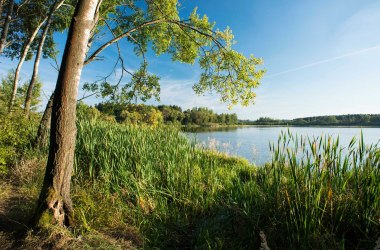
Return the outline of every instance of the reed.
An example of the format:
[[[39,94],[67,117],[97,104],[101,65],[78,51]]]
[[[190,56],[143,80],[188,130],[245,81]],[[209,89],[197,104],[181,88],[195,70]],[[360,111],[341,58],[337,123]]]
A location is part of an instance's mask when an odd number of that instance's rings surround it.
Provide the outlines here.
[[[83,121],[78,122],[78,134],[76,150],[74,184],[76,191],[74,196],[78,218],[84,226],[81,230],[90,230],[124,223],[136,227],[144,239],[144,248],[170,249],[174,248],[229,249],[248,249],[260,245],[259,231],[264,231],[270,248],[308,248],[312,247],[329,248],[373,247],[380,234],[380,152],[377,145],[367,146],[363,144],[363,136],[357,140],[353,139],[348,147],[341,147],[338,140],[327,137],[307,138],[283,132],[276,143],[270,145],[273,156],[272,161],[258,168],[245,160],[200,148],[176,129],[169,127],[157,127],[121,125],[99,121]]]

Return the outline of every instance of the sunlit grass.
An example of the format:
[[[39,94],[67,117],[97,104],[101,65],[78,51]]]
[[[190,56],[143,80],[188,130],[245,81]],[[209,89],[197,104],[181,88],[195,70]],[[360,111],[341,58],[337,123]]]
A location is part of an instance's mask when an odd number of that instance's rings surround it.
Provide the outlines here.
[[[78,127],[74,180],[77,190],[75,200],[77,215],[85,231],[101,227],[120,227],[127,225],[134,226],[144,239],[144,247],[149,248],[155,247],[163,249],[182,248],[222,248],[229,249],[252,248],[259,244],[257,234],[261,229],[266,233],[269,245],[273,248],[305,248],[373,247],[380,232],[380,172],[380,152],[377,146],[365,146],[362,138],[352,140],[346,148],[339,147],[339,141],[328,137],[309,138],[299,137],[288,132],[281,133],[277,143],[271,145],[273,160],[264,166],[256,167],[242,159],[229,157],[223,154],[199,148],[176,129],[165,127],[126,126],[98,121],[80,121]]]

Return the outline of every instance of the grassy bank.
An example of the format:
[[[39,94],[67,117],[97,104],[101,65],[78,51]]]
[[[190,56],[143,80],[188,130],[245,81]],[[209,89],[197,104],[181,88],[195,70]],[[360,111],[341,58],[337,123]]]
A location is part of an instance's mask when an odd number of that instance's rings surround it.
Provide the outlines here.
[[[141,234],[146,247],[171,248],[249,248],[260,245],[258,234],[261,230],[266,234],[269,244],[272,248],[293,247],[309,248],[314,247],[331,248],[344,247],[372,247],[379,236],[380,153],[377,147],[365,147],[360,139],[357,143],[353,140],[345,154],[338,142],[328,138],[302,139],[287,133],[281,135],[277,144],[271,146],[274,153],[273,161],[264,166],[258,167],[252,166],[242,159],[228,157],[214,152],[202,150],[193,145],[179,132],[170,128],[130,127],[101,123],[81,122],[79,126],[79,132],[76,159],[76,180],[80,183],[89,183],[105,194],[113,194],[121,205],[120,210],[124,210],[120,218],[135,226]]]
[[[271,146],[273,160],[264,166],[253,166],[243,159],[229,157],[219,153],[199,148],[190,142],[178,130],[168,127],[129,126],[92,120],[79,122],[75,161],[75,173],[73,177],[73,196],[77,225],[74,229],[73,238],[93,239],[86,245],[94,247],[103,242],[103,248],[123,248],[122,242],[129,242],[131,247],[150,249],[256,249],[262,244],[265,236],[270,249],[316,248],[327,249],[372,249],[380,236],[380,152],[377,146],[366,147],[359,138],[344,149],[339,146],[339,142],[328,138],[302,138],[286,133],[281,134],[278,141]],[[41,179],[37,178],[27,182],[36,190]],[[26,157],[31,160],[33,152]],[[35,165],[43,166],[43,162]]]

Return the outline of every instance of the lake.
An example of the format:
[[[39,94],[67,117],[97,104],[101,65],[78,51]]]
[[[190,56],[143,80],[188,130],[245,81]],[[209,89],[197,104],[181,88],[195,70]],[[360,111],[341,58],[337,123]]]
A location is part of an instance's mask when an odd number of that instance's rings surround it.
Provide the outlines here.
[[[269,143],[277,141],[279,135],[282,131],[286,132],[288,129],[294,134],[312,137],[322,136],[331,136],[336,139],[339,135],[340,145],[346,148],[353,137],[359,138],[362,130],[365,144],[372,144],[377,143],[380,139],[380,128],[339,127],[266,127],[250,126],[248,127],[242,127],[217,130],[211,130],[203,129],[199,131],[186,133],[191,139],[195,139],[197,143],[203,144],[205,146],[222,152],[226,152],[229,154],[243,157],[254,163],[259,164],[265,163],[271,159],[271,153],[269,149]]]

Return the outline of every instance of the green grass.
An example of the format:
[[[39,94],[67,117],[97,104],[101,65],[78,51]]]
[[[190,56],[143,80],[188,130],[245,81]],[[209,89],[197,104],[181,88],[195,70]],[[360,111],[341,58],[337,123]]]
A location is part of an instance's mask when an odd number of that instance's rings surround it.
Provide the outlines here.
[[[80,120],[78,124],[78,131],[72,193],[77,224],[74,228],[74,234],[67,232],[68,245],[74,249],[81,248],[122,249],[133,247],[153,249],[256,249],[260,246],[259,232],[264,231],[271,249],[373,249],[376,243],[380,244],[380,145],[365,146],[362,138],[353,139],[349,145],[340,146],[339,141],[329,137],[305,138],[283,131],[276,142],[269,146],[274,156],[270,162],[262,166],[251,165],[248,161],[198,147],[174,127],[128,126],[96,120]],[[19,204],[17,209],[4,210],[3,216],[18,221],[26,221],[32,212],[43,179],[46,151],[36,151],[30,148],[29,138],[34,138],[35,126],[26,121],[14,127],[11,120],[0,124],[1,133],[0,140],[1,148],[11,149],[5,156],[7,173],[0,176],[9,188],[0,193],[2,200]],[[36,244],[46,236],[32,238],[31,244]],[[55,241],[50,235],[46,242]]]
[[[80,225],[76,230],[83,232],[98,230],[118,231],[143,248],[170,249],[251,249],[260,245],[258,234],[261,230],[265,232],[270,247],[274,249],[295,248],[317,248],[328,249],[373,248],[380,233],[380,172],[380,152],[377,146],[366,147],[361,137],[357,142],[353,140],[346,150],[339,146],[339,142],[327,137],[310,139],[298,137],[289,133],[281,133],[277,144],[271,146],[274,160],[264,166],[256,167],[242,159],[229,157],[222,154],[198,148],[176,129],[165,127],[128,126],[98,121],[80,121],[78,126],[73,193],[76,215]]]

